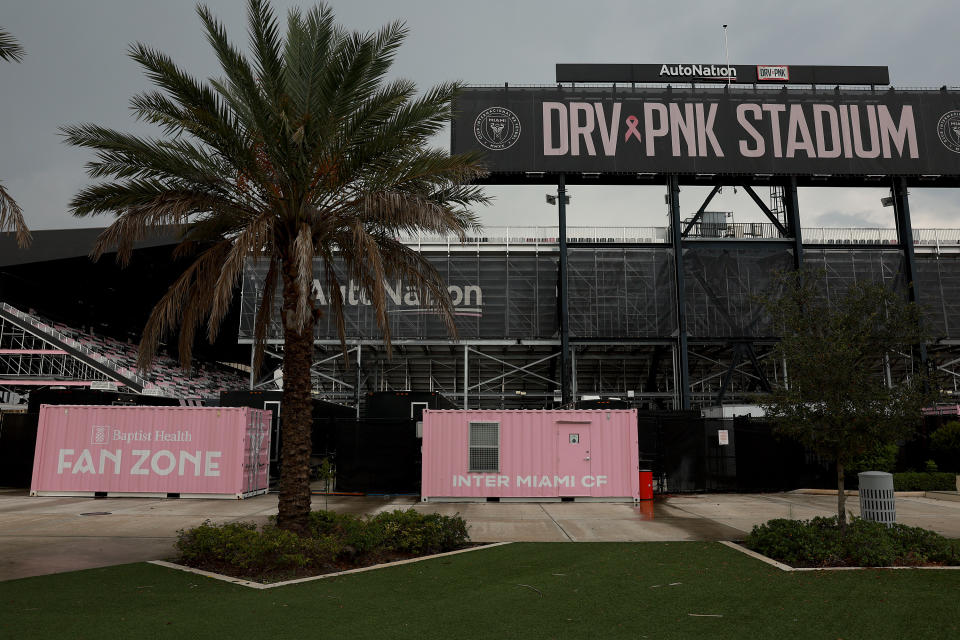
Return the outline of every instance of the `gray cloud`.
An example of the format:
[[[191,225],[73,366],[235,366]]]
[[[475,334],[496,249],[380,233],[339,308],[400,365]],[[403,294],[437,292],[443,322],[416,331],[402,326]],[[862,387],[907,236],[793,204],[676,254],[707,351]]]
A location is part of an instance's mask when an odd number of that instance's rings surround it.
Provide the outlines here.
[[[421,88],[453,78],[472,83],[550,84],[556,62],[722,61],[722,22],[728,22],[732,63],[839,64],[888,64],[895,87],[960,85],[953,49],[955,27],[960,21],[960,5],[940,2],[856,2],[812,1],[792,4],[722,1],[670,3],[537,1],[511,2],[340,0],[332,2],[341,24],[370,31],[395,18],[405,19],[412,33],[398,56],[394,74],[414,79]],[[90,121],[125,130],[144,130],[129,118],[128,98],[150,85],[125,54],[130,42],[143,41],[170,53],[183,66],[202,78],[217,73],[215,61],[202,35],[191,1],[93,0],[70,2],[2,0],[0,23],[20,40],[28,52],[23,64],[0,64],[0,115],[0,177],[21,204],[32,227],[39,229],[102,225],[107,220],[74,220],[66,209],[71,195],[87,181],[82,170],[88,154],[62,145],[56,132],[59,125]],[[575,187],[570,224],[619,226],[663,225],[663,189]],[[802,215],[806,225],[893,224],[873,190],[819,190],[801,193]],[[480,213],[488,225],[554,224],[555,210],[543,203],[544,187],[504,187],[490,190],[498,200]],[[918,190],[911,205],[916,226],[958,226],[960,199],[955,191]],[[208,2],[238,41],[245,40],[243,2],[216,0]],[[737,220],[760,219],[753,203],[728,189],[716,205],[736,212]],[[682,195],[684,211],[698,208],[698,190],[689,188]],[[279,10],[305,2],[275,2]]]

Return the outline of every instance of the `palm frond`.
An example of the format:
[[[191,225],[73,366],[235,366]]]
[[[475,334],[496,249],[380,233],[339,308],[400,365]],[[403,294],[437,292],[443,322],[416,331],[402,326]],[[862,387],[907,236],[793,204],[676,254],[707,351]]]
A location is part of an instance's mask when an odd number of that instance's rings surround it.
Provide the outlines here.
[[[268,240],[270,229],[270,220],[268,215],[261,214],[256,220],[247,223],[244,228],[231,238],[231,247],[223,261],[212,299],[208,324],[208,338],[211,343],[215,341],[222,321],[228,312],[233,298],[233,294],[242,276],[245,260],[258,253]]]
[[[23,48],[10,33],[0,28],[0,60],[19,62],[23,59],[25,52]]]
[[[137,366],[142,370],[149,369],[161,341],[179,327],[180,333],[180,346],[179,355],[181,364],[187,367],[191,361],[193,340],[196,330],[203,318],[203,312],[208,310],[224,260],[231,248],[231,243],[225,240],[207,249],[178,277],[151,312],[143,332]]]
[[[333,23],[333,13],[329,7],[321,6],[311,10],[305,18],[297,11],[291,10],[288,19],[287,37],[284,54],[286,66],[284,79],[286,84],[285,89],[291,100],[290,105],[292,112],[298,115],[301,126],[319,128],[315,119],[323,104],[323,95],[321,89],[323,75],[332,46],[342,38],[342,34]]]
[[[242,127],[255,138],[252,142],[266,151],[272,161],[274,172],[284,171],[284,166],[275,160],[283,155],[278,153],[278,143],[281,139],[275,107],[269,102],[261,89],[253,70],[245,56],[231,44],[223,26],[206,7],[201,5],[196,9],[204,25],[207,39],[212,46],[225,75],[225,80],[216,80],[211,83],[235,115]]]
[[[275,256],[271,256],[268,269],[264,279],[263,288],[254,323],[254,353],[252,368],[254,372],[259,373],[262,365],[268,329],[272,320],[274,308],[274,302],[279,278],[278,261]]]
[[[0,232],[9,232],[11,231],[15,233],[18,246],[22,248],[29,247],[32,241],[32,235],[25,222],[21,208],[0,182]]]
[[[262,0],[248,0],[248,29],[256,67],[257,77],[266,94],[275,106],[284,102],[285,65],[278,23],[274,13],[268,4]]]

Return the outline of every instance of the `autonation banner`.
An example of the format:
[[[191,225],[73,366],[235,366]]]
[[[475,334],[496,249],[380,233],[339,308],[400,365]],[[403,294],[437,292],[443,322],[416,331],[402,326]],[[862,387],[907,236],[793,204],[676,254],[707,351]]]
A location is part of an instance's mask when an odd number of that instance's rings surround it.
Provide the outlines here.
[[[483,150],[491,172],[701,173],[716,174],[827,175],[960,175],[960,92],[936,91],[899,92],[782,90],[631,88],[469,88],[456,101],[451,145],[453,153]]]
[[[447,283],[460,339],[554,338],[559,335],[557,291],[558,279],[558,256],[556,251],[532,252],[462,252],[426,254]],[[568,250],[570,334],[581,338],[669,336],[675,329],[675,294],[672,282],[673,254],[667,247]],[[419,298],[415,288],[397,279],[385,279],[387,315],[394,338],[421,339],[445,339],[449,337],[443,317],[429,302]],[[341,263],[333,267],[341,276],[345,331],[350,339],[379,339],[382,335],[368,294],[345,274]],[[244,273],[239,337],[243,342],[253,339],[256,314],[264,286],[267,265],[250,263]],[[330,311],[330,290],[318,275],[312,289],[317,306],[323,312],[317,324],[317,339],[338,339],[336,319]],[[267,334],[273,341],[283,337],[277,305]],[[322,261],[316,261],[315,274],[323,273]]]

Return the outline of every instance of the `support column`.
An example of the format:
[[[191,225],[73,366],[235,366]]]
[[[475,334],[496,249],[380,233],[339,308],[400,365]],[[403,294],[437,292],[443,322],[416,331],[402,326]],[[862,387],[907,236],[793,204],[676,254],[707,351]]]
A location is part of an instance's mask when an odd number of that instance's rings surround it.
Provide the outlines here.
[[[794,266],[798,271],[802,265],[803,250],[802,241],[802,232],[799,214],[797,183],[796,177],[790,177],[789,181],[784,188],[784,206],[786,210],[788,227],[794,241]]]
[[[571,350],[571,389],[572,397],[575,399],[578,393],[577,384],[577,373],[576,354],[577,350],[575,348]]]
[[[361,391],[361,359],[362,347],[358,342],[357,346],[355,390],[355,408],[356,418],[360,419]]]
[[[898,239],[904,260],[904,274],[907,285],[907,293],[909,302],[918,303],[918,297],[914,245],[909,207],[908,191],[906,177],[894,178],[891,191],[894,199],[894,207]],[[926,345],[920,344],[919,349],[920,364],[925,367],[927,363]]]
[[[250,363],[249,386],[249,390],[253,390],[255,385],[255,381],[256,373],[254,370],[255,353],[256,347],[255,343],[251,342],[250,349]]]
[[[558,183],[558,221],[559,231],[560,303],[561,365],[561,383],[562,403],[566,405],[572,401],[570,372],[571,366],[569,338],[568,270],[567,259],[566,191],[565,184],[565,174],[560,173]]]
[[[688,351],[687,326],[685,312],[685,295],[682,240],[681,235],[681,220],[679,202],[679,178],[675,174],[668,177],[668,200],[670,212],[670,220],[671,242],[674,249],[675,259],[674,270],[676,298],[678,359],[677,374],[677,390],[681,409],[690,409],[690,397],[688,379]]]
[[[904,178],[894,178],[892,189],[898,239],[904,258],[904,273],[908,288],[908,299],[912,302],[917,302],[917,297],[915,274],[915,263],[914,246],[912,234],[912,224],[910,219],[909,204],[906,181]]]
[[[464,347],[464,357],[463,380],[463,409],[468,409],[469,370],[469,360],[468,356],[469,352],[469,345],[465,344]]]

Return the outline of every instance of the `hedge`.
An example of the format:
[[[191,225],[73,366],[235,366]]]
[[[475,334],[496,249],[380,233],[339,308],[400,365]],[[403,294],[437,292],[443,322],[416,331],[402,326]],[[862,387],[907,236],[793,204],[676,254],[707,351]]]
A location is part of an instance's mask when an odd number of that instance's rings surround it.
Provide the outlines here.
[[[309,534],[301,535],[278,529],[273,521],[259,528],[253,523],[239,522],[219,525],[208,522],[190,530],[180,530],[175,544],[180,562],[189,566],[249,577],[279,577],[292,573],[320,573],[347,567],[364,566],[399,557],[413,557],[449,551],[465,546],[469,540],[466,523],[461,517],[421,513],[411,510],[384,512],[372,517],[366,517],[322,511],[310,513]]]
[[[796,567],[859,566],[889,566],[960,565],[960,541],[945,538],[929,530],[897,524],[891,526],[855,518],[841,533],[836,518],[818,517],[808,521],[777,519],[755,526],[744,542],[745,546],[766,556]]]
[[[956,474],[945,472],[902,472],[893,474],[894,491],[956,491]]]

